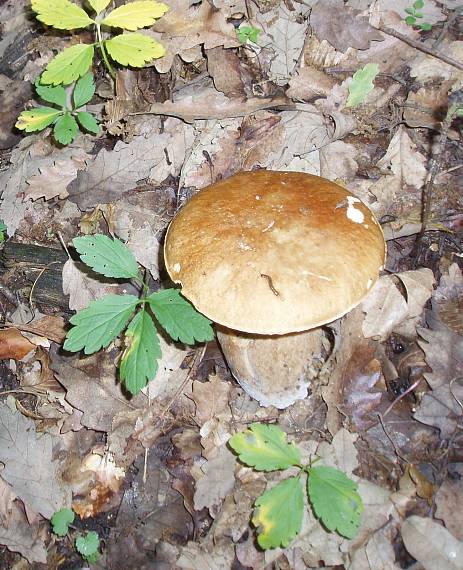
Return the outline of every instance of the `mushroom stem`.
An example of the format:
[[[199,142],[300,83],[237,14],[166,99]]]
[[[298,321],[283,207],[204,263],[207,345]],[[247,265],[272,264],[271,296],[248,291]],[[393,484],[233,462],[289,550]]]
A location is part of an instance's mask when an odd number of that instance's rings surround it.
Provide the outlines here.
[[[273,406],[282,409],[307,396],[310,383],[317,375],[324,361],[323,339],[324,333],[321,327],[298,333],[270,336],[241,333],[219,325],[217,329],[217,336],[226,360],[234,377],[246,392],[263,406]]]

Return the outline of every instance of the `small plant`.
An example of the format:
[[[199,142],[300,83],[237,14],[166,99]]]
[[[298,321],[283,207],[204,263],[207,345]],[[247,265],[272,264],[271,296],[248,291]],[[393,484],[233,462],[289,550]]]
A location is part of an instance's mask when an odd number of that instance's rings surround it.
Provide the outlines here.
[[[356,71],[348,88],[349,94],[346,105],[348,107],[354,107],[364,102],[369,93],[373,90],[374,86],[373,82],[379,72],[379,66],[376,64],[368,63],[363,68]]]
[[[38,20],[47,25],[62,30],[73,30],[92,26],[96,33],[96,42],[91,44],[79,43],[64,50],[49,62],[39,81],[44,85],[69,84],[86,74],[92,63],[96,46],[99,50],[108,71],[115,78],[115,73],[109,58],[123,66],[143,67],[148,61],[164,56],[165,48],[150,37],[137,33],[123,33],[108,39],[103,38],[102,29],[120,29],[132,32],[135,30],[150,26],[168,10],[168,6],[153,0],[137,0],[121,6],[104,15],[104,11],[112,0],[88,0],[88,3],[97,16],[93,20],[83,9],[68,0],[32,0],[31,4]]]
[[[249,41],[253,43],[256,43],[261,30],[257,28],[248,25],[244,25],[239,27],[236,31],[238,39],[241,44],[245,44]]]
[[[252,522],[258,529],[257,543],[264,549],[288,546],[301,529],[304,509],[304,495],[302,477],[307,475],[307,491],[308,499],[316,516],[329,531],[334,531],[347,538],[353,538],[357,532],[363,507],[363,503],[357,491],[357,484],[346,476],[342,471],[331,467],[306,465],[301,464],[300,450],[292,443],[288,443],[284,432],[278,426],[255,423],[248,430],[233,435],[229,441],[230,446],[238,455],[241,461],[259,471],[273,471],[295,467],[299,469],[299,473],[280,482],[260,496],[256,501]]]
[[[80,109],[91,100],[95,92],[95,86],[92,74],[88,72],[75,83],[72,95],[72,100],[68,102],[68,94],[64,87],[60,85],[55,86],[43,85],[37,80],[35,84],[37,95],[43,100],[57,107],[42,106],[20,113],[15,127],[26,132],[39,131],[53,124],[53,137],[58,143],[66,145],[72,142],[78,133],[80,128],[95,135],[99,134],[99,125],[93,115]]]
[[[95,235],[75,238],[72,243],[80,255],[82,261],[99,274],[116,279],[132,280],[141,286],[142,293],[140,298],[133,295],[120,295],[110,294],[93,302],[86,308],[75,314],[69,321],[73,326],[68,333],[63,348],[74,353],[83,349],[85,354],[90,354],[108,346],[124,329],[124,349],[119,364],[120,379],[130,393],[136,394],[151,380],[155,377],[157,370],[157,359],[162,356],[156,327],[161,325],[173,340],[188,344],[210,340],[214,337],[211,321],[196,311],[192,305],[182,297],[178,289],[166,289],[149,294],[148,286],[140,276],[136,259],[130,250],[119,240],[110,238],[104,235]]]
[[[423,31],[428,31],[432,29],[432,24],[426,21],[420,22],[418,21],[424,17],[423,12],[419,11],[424,8],[425,0],[416,0],[411,7],[405,8],[405,12],[409,15],[405,18],[405,22],[412,27],[417,27]]]
[[[2,243],[5,241],[6,237],[6,233],[7,227],[3,220],[0,219],[0,243]]]
[[[84,534],[79,534],[76,539],[75,542],[76,549],[82,557],[85,560],[89,563],[95,563],[98,559],[100,555],[99,551],[100,541],[98,534],[94,531],[88,531]],[[63,537],[67,535],[69,531],[69,525],[74,522],[75,514],[70,508],[63,508],[53,514],[51,521],[52,529],[53,533],[60,537]]]

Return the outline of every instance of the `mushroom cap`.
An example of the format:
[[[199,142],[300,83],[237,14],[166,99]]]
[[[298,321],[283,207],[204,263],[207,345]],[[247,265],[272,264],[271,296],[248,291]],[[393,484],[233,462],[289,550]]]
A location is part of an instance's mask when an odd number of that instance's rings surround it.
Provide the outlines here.
[[[201,190],[176,214],[169,227],[166,237],[164,251],[166,267],[173,281],[182,285],[182,293],[202,313],[215,322],[238,331],[266,335],[283,334],[311,329],[339,318],[353,308],[363,299],[377,279],[385,258],[385,243],[381,227],[368,207],[342,187],[324,178],[303,173],[260,170],[240,173]]]

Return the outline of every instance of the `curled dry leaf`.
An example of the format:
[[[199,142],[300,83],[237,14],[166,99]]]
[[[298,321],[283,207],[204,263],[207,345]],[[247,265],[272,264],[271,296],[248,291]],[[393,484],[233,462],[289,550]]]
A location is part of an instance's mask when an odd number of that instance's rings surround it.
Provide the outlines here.
[[[18,329],[14,328],[7,328],[9,329],[0,330],[0,359],[9,359],[20,360],[36,348],[36,344],[31,343],[25,336],[24,337]]]

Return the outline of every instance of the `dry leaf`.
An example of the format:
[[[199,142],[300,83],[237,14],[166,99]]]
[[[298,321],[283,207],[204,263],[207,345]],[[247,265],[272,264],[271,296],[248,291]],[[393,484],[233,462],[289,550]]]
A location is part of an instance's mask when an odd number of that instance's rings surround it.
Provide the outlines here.
[[[454,263],[448,268],[448,272],[442,275],[439,285],[435,291],[432,300],[432,310],[440,322],[452,331],[463,336],[463,273],[457,264]]]
[[[230,98],[240,97],[244,97],[246,94],[245,86],[242,77],[244,70],[240,65],[240,60],[237,54],[231,50],[227,50],[222,47],[217,47],[206,51],[208,72],[213,79],[216,89],[220,91]]]
[[[405,546],[408,551],[416,560],[422,564],[424,570],[462,570],[463,566],[463,543],[459,541],[443,527],[429,518],[424,518],[417,516],[411,516],[402,523],[401,532]]]
[[[317,98],[328,96],[336,83],[334,79],[321,71],[313,67],[302,67],[294,73],[289,82],[289,87],[285,94],[290,98],[297,101],[304,101],[309,102]]]
[[[235,484],[234,470],[236,465],[236,459],[234,455],[226,446],[222,446],[219,450],[218,455],[202,466],[204,476],[196,482],[196,490],[194,496],[194,506],[195,510],[200,510],[205,507],[211,510],[214,506],[219,505],[224,498],[231,492]]]
[[[231,384],[222,380],[218,374],[211,374],[208,382],[193,381],[193,392],[192,397],[196,405],[195,421],[201,426],[207,421],[213,419],[227,408],[229,395]]]
[[[12,328],[8,328],[0,331],[0,359],[9,359],[20,360],[36,348],[36,344],[31,343],[25,336],[24,337],[18,329]]]
[[[423,54],[419,54],[410,64],[410,73],[411,77],[416,78],[420,83],[424,83],[437,80],[442,81],[452,81],[452,91],[460,89],[463,83],[463,71],[460,70],[433,57]],[[463,41],[454,41],[449,44],[444,42],[439,45],[439,51],[444,54],[460,62],[463,57]]]

